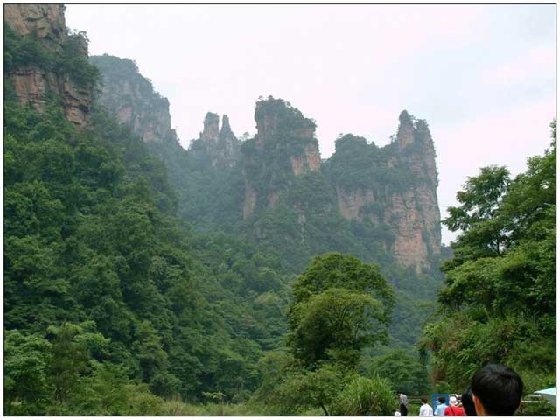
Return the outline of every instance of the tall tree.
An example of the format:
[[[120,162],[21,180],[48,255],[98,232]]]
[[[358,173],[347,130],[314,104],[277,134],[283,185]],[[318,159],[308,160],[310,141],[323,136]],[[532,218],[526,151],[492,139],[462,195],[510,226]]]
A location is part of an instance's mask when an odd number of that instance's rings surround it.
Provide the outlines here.
[[[394,301],[393,291],[383,278],[376,266],[363,263],[355,257],[334,253],[316,257],[302,275],[297,278],[293,286],[294,301],[289,310],[289,320],[290,330],[289,341],[295,356],[307,367],[312,367],[321,361],[330,360],[346,363],[353,367],[358,364],[361,349],[376,342],[384,342],[387,338],[387,330]]]
[[[455,253],[454,258],[442,266],[446,276],[445,287],[439,292],[440,319],[427,325],[423,332],[422,346],[432,352],[433,380],[446,382],[456,389],[465,385],[474,371],[483,363],[489,361],[508,364],[521,373],[529,391],[554,384],[555,356],[555,269],[556,217],[555,186],[556,140],[554,136],[550,149],[542,156],[529,158],[527,171],[510,180],[505,168],[490,167],[482,169],[479,177],[469,178],[465,190],[457,194],[462,205],[450,209],[450,217],[444,221],[450,229],[463,231],[452,246]],[[555,121],[551,125],[555,137]]]

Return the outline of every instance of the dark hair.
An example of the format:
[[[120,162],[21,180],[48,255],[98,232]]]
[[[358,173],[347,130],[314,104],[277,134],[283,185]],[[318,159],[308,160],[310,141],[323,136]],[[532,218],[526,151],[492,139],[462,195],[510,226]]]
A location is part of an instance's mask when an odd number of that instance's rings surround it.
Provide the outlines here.
[[[497,364],[488,364],[476,372],[472,378],[472,392],[480,401],[484,408],[487,415],[501,415],[512,416],[520,404],[523,390],[523,384],[519,375],[511,369],[505,366]]]
[[[428,402],[428,398],[425,396],[424,395],[421,399],[421,400],[423,403],[427,403]]]
[[[439,396],[437,400],[441,403],[445,403],[445,397],[441,396]]]
[[[462,395],[461,398],[462,403],[465,410],[465,414],[468,416],[477,416],[476,410],[472,398],[472,391],[470,386],[469,386]]]

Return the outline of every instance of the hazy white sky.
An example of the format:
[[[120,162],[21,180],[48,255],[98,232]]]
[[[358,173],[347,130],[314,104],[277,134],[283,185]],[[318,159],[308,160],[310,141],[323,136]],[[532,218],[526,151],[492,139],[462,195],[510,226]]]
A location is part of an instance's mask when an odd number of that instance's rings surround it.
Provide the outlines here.
[[[334,141],[340,132],[361,135],[382,147],[397,130],[399,113],[404,109],[429,123],[436,149],[439,174],[438,198],[443,218],[449,205],[456,205],[455,196],[468,177],[477,175],[480,167],[492,164],[507,165],[513,175],[525,170],[527,157],[542,154],[550,142],[548,125],[556,114],[556,5],[531,4],[473,5],[448,4],[388,5],[311,5],[73,4],[67,6],[66,18],[69,28],[88,32],[90,55],[108,54],[135,60],[142,75],[151,80],[155,89],[170,100],[172,121],[185,148],[201,131],[206,111],[227,114],[235,134],[255,134],[254,103],[260,95],[284,99],[318,123],[317,135],[322,158],[329,157],[334,151]],[[443,229],[443,240],[447,244],[455,236]]]

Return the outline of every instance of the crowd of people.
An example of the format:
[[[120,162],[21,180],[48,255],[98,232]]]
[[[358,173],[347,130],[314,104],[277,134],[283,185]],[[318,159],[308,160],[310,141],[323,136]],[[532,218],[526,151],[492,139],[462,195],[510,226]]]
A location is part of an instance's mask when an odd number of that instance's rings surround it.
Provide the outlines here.
[[[434,409],[429,403],[428,397],[422,397],[422,403],[418,416],[512,416],[520,405],[523,389],[523,384],[519,375],[508,367],[498,364],[488,364],[476,372],[471,379],[471,384],[462,395],[450,395],[448,399],[443,396],[439,396]],[[395,416],[407,416],[409,411],[408,397],[404,393],[399,393],[399,409],[395,412]]]

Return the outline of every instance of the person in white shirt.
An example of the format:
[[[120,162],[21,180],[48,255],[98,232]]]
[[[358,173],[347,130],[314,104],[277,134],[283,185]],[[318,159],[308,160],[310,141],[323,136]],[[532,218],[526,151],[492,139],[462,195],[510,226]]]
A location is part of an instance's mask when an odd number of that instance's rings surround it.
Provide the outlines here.
[[[428,404],[428,398],[426,397],[422,397],[421,399],[423,403],[423,404],[420,409],[419,414],[419,416],[433,416],[433,411],[432,407]]]

